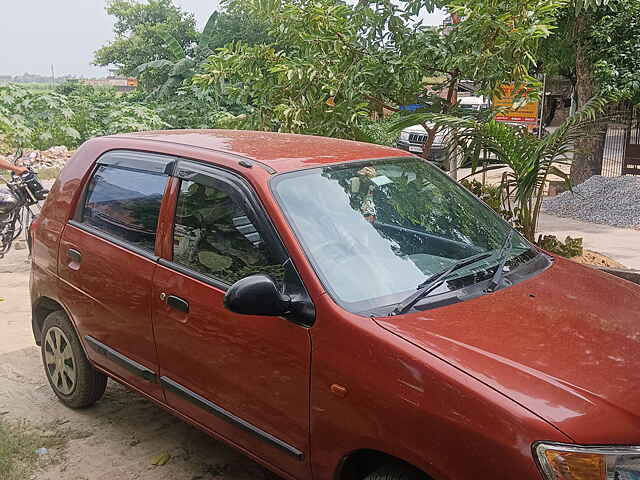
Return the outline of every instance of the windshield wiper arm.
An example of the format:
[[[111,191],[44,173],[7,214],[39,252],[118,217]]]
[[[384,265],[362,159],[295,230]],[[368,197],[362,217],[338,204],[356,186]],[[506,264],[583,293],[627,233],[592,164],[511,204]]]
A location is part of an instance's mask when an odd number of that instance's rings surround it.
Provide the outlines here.
[[[428,278],[417,287],[417,291],[399,303],[390,315],[399,315],[408,312],[415,304],[441,285],[446,281],[448,276],[455,271],[482,260],[493,256],[495,251],[479,254],[459,260],[440,272],[433,275]]]
[[[499,262],[498,267],[485,291],[488,292],[493,292],[497,290],[501,283],[504,276],[504,268],[510,252],[512,245],[512,239],[514,230],[510,230],[501,247],[499,258]]]

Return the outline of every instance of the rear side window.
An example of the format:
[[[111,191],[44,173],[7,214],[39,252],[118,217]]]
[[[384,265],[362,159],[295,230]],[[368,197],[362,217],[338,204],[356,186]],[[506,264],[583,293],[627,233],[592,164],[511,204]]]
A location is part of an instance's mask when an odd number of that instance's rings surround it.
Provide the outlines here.
[[[182,180],[175,216],[173,258],[175,262],[197,272],[230,284],[250,275],[260,273],[269,275],[280,285],[283,277],[283,266],[275,260],[264,240],[242,205],[228,192],[210,186]]]
[[[88,187],[82,215],[82,223],[92,227],[144,250],[154,252],[156,231],[162,198],[168,177],[160,174],[105,165],[100,165],[94,174]]]

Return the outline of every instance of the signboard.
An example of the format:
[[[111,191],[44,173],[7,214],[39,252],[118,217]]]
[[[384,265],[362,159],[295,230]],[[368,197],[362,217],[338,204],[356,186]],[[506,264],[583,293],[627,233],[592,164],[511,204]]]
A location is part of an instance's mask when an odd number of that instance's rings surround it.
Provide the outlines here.
[[[503,95],[499,99],[497,96],[493,98],[493,108],[503,110],[494,118],[498,121],[520,123],[537,123],[538,119],[538,102],[531,102],[515,110],[512,108],[516,96],[513,85],[502,85],[501,88]]]

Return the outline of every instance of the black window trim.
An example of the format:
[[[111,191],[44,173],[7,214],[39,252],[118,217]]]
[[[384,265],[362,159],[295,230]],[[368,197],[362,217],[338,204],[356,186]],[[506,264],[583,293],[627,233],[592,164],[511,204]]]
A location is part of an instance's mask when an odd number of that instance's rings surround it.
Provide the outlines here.
[[[160,265],[176,271],[182,274],[219,289],[226,292],[232,284],[228,283],[216,278],[202,273],[178,263],[166,259],[159,256],[157,260]]]
[[[153,252],[143,249],[112,235],[94,227],[78,221],[76,220],[70,220],[68,224],[93,235],[116,245],[131,252],[144,257],[157,263],[160,257]]]
[[[174,156],[170,155],[139,151],[137,150],[118,149],[106,152],[97,159],[95,163],[98,165],[106,165],[115,167],[171,176],[173,173],[176,162],[178,158]]]

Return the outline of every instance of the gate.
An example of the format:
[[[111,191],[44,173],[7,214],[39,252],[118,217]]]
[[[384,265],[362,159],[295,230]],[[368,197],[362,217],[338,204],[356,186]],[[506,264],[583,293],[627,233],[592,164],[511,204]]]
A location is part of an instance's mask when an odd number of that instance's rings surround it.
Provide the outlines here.
[[[636,175],[640,175],[640,108],[627,106],[619,106],[615,113],[607,115],[608,121],[604,140],[601,145],[602,164],[601,174],[605,176]]]
[[[624,158],[622,168],[622,175],[630,174],[631,175],[640,175],[640,109],[635,108],[627,131]]]

